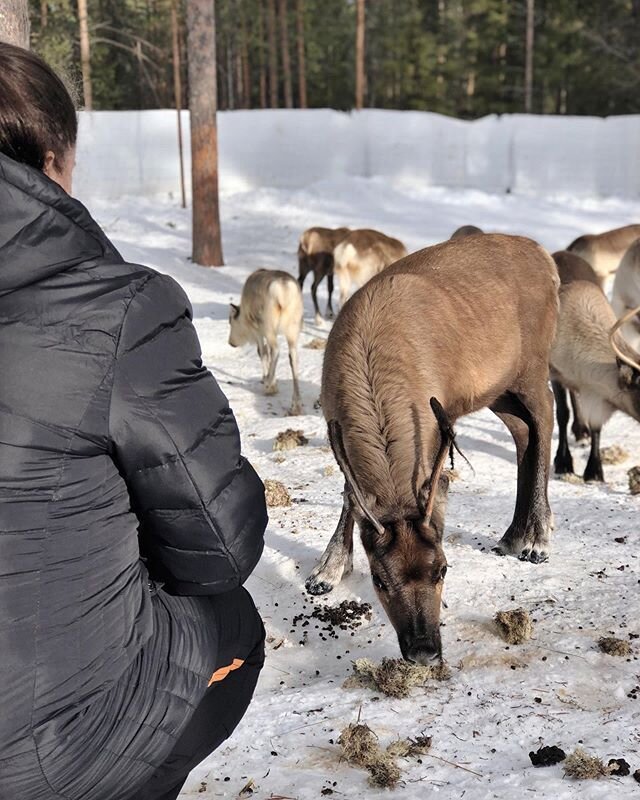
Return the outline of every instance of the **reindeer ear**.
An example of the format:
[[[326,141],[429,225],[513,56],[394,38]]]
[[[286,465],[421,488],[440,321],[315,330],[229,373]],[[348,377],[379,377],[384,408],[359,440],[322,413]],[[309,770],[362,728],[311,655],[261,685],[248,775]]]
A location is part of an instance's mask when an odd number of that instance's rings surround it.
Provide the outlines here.
[[[235,319],[239,316],[240,311],[240,307],[239,306],[232,303],[230,303],[230,318]]]
[[[640,388],[640,372],[621,360],[616,358],[618,370],[618,381],[621,389],[635,389]]]

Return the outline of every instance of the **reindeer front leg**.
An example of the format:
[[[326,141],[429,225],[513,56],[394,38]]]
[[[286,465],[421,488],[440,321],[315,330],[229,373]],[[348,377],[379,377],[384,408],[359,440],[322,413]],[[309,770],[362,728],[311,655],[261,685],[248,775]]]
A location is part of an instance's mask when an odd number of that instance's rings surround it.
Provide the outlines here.
[[[342,512],[336,529],[318,564],[305,583],[306,589],[310,594],[317,595],[329,593],[341,580],[343,576],[349,574],[353,568],[353,539],[354,519],[350,505],[348,488],[345,484]]]

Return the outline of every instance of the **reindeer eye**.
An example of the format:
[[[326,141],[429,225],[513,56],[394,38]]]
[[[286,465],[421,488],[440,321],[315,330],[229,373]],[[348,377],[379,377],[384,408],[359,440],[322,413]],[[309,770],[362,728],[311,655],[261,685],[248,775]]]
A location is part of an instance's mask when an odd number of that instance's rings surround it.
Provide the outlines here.
[[[382,591],[386,591],[386,586],[384,583],[377,574],[373,574],[372,576],[372,580],[374,585],[378,590]]]
[[[447,565],[444,565],[441,570],[440,573],[439,580],[444,580],[446,576],[447,572]]]

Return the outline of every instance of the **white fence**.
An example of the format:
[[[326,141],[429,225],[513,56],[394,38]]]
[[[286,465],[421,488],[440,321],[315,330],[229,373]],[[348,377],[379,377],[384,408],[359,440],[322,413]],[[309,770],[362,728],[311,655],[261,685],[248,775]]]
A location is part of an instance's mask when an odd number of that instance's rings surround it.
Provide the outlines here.
[[[351,175],[364,177],[381,176],[393,184],[432,185],[502,192],[640,197],[640,115],[603,118],[512,115],[490,116],[474,121],[463,121],[427,112],[370,110],[348,113],[321,109],[222,112],[218,115],[221,187],[223,192],[261,187],[303,187],[324,179]],[[175,110],[143,111],[81,113],[76,190],[80,198],[98,194],[109,197],[125,194],[153,195],[180,192]],[[183,112],[187,183],[190,173],[188,112]]]

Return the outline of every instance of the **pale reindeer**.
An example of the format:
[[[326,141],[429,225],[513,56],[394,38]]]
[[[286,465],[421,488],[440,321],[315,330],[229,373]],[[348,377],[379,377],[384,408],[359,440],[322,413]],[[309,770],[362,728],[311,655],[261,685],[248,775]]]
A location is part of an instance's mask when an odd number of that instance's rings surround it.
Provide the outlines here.
[[[552,255],[557,267],[561,286],[581,279],[600,287],[602,286],[602,279],[598,277],[592,267],[583,259],[574,253],[567,251],[558,251]],[[566,431],[569,414],[566,395],[568,390],[559,381],[555,380],[552,385],[556,402],[556,413],[561,443],[557,453],[555,467],[556,473],[561,474],[573,471],[572,461],[571,470],[567,468],[566,454],[569,447],[562,437],[566,438]],[[583,417],[577,392],[569,391],[573,414],[572,432],[577,443],[588,440],[590,436],[589,429]]]
[[[556,335],[550,357],[552,380],[579,393],[581,408],[591,436],[591,448],[584,474],[584,481],[604,481],[600,449],[600,433],[603,426],[617,409],[640,422],[640,356],[618,333],[619,328],[639,311],[640,307],[632,309],[619,320],[605,296],[598,286],[586,281],[575,281],[562,286],[560,292],[560,310]],[[566,434],[566,411],[559,407],[558,416],[560,431],[558,450],[555,459],[555,470],[560,473],[573,473],[573,464]]]
[[[327,340],[322,380],[321,405],[328,424],[330,442],[345,479],[343,508],[337,530],[305,586],[312,595],[329,592],[352,567],[353,527],[357,521],[377,594],[397,633],[403,658],[425,664],[441,657],[439,621],[442,589],[448,565],[442,545],[448,483],[442,469],[453,444],[453,421],[487,406],[505,423],[515,439],[518,466],[517,497],[513,519],[496,550],[536,563],[547,559],[553,522],[547,498],[550,446],[553,423],[553,398],[548,386],[549,352],[555,331],[559,281],[553,260],[538,244],[521,237],[489,234],[445,242],[408,256],[371,279],[342,309]]]
[[[231,304],[229,318],[230,327],[229,344],[235,348],[249,343],[255,344],[261,360],[265,395],[277,394],[276,368],[279,355],[278,335],[282,334],[287,339],[293,383],[292,403],[289,413],[295,415],[303,412],[299,389],[297,345],[303,322],[303,304],[301,291],[294,277],[283,271],[260,269],[251,274],[246,281],[242,291],[240,305]]]
[[[341,307],[345,304],[353,285],[360,288],[375,275],[391,264],[407,255],[407,250],[403,243],[378,231],[370,229],[359,229],[351,232],[334,248],[334,273],[340,289],[340,303]]]
[[[313,272],[313,281],[311,289],[311,294],[316,316],[316,324],[322,320],[317,299],[317,291],[322,279],[327,278],[328,298],[326,316],[329,320],[333,318],[332,297],[334,285],[334,261],[333,252],[335,248],[350,232],[349,228],[343,227],[334,229],[321,227],[313,227],[304,231],[300,238],[298,249],[299,283],[301,291],[306,277],[309,272]]]
[[[581,236],[573,241],[566,249],[573,252],[587,261],[602,280],[606,279],[616,271],[624,254],[629,247],[640,235],[640,223],[621,227],[598,234],[589,234]]]
[[[626,315],[629,310],[640,304],[640,237],[633,242],[624,255],[621,261],[614,280],[612,296],[612,306],[615,314],[619,317]],[[636,350],[640,350],[640,316],[632,315],[628,322],[620,328],[621,332],[627,342]]]

